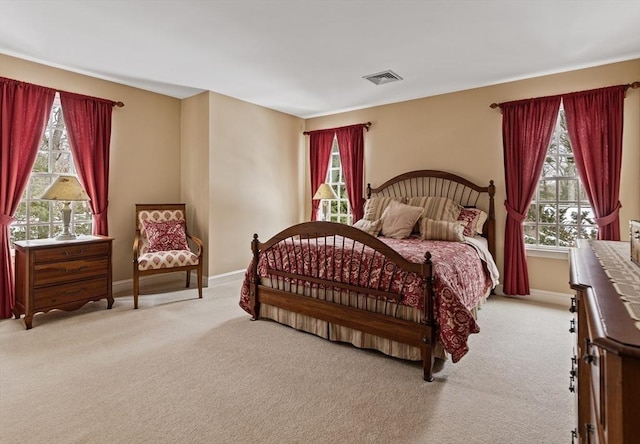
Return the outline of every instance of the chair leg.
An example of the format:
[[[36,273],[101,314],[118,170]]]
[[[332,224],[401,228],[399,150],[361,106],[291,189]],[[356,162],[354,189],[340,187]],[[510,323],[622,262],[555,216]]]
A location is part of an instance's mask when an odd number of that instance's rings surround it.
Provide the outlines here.
[[[186,275],[186,288],[189,288],[190,286],[191,274],[191,270],[187,270]]]
[[[138,269],[134,268],[133,287],[134,309],[138,309],[138,303],[139,283],[139,278]],[[137,264],[134,264],[134,267],[138,267],[137,266]]]
[[[203,289],[202,272],[202,266],[201,263],[197,269],[198,289],[199,294],[199,298],[201,298],[203,297],[202,293]]]

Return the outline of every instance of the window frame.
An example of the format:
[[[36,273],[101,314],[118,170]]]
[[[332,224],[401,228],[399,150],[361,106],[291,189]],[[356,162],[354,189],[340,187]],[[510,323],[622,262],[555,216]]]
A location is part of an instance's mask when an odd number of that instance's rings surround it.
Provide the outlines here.
[[[574,245],[577,239],[586,238],[594,238],[598,235],[596,222],[590,223],[584,221],[583,212],[588,211],[592,220],[596,217],[585,193],[582,182],[575,164],[575,157],[569,139],[564,111],[561,105],[553,135],[545,154],[545,161],[537,183],[535,192],[528,210],[527,217],[523,223],[523,238],[526,250],[530,251],[553,252],[566,253]],[[541,233],[545,227],[550,228],[555,232],[555,245],[541,243]],[[558,214],[564,209],[565,213],[573,208],[575,215],[575,223],[567,223],[562,221]],[[570,230],[564,230],[564,233],[570,233],[572,228],[575,232],[570,245],[560,245],[564,242],[561,238],[563,227],[570,227]],[[541,220],[544,207],[549,211],[553,211],[554,222],[550,223]],[[540,196],[544,193],[549,193],[550,187],[553,198]],[[572,194],[574,199],[563,198],[563,193]],[[575,170],[575,174],[571,175],[566,174],[567,168]],[[535,244],[527,241],[532,238],[531,233],[535,233]],[[569,183],[575,183],[571,193]],[[566,188],[561,188],[564,180]],[[538,255],[545,256],[545,252]],[[551,174],[546,173],[551,170]],[[547,186],[552,183],[552,187]],[[588,232],[588,236],[583,235]]]
[[[331,153],[329,159],[329,165],[325,182],[330,185],[338,197],[338,199],[332,199],[327,207],[328,209],[327,220],[334,222],[343,223],[348,225],[352,225],[352,215],[346,189],[346,185],[344,177],[337,138],[334,136]]]

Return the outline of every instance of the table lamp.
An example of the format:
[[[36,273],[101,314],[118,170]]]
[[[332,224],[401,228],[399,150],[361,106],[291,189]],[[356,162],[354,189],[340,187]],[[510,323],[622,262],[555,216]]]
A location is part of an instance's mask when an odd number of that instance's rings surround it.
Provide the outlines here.
[[[62,201],[64,206],[62,211],[63,217],[63,232],[54,239],[59,240],[72,240],[76,238],[76,235],[71,233],[69,228],[71,217],[71,201],[86,201],[90,199],[75,176],[67,175],[61,175],[49,186],[40,199]]]
[[[338,197],[335,193],[333,189],[330,185],[326,183],[322,183],[317,190],[313,197],[313,200],[322,200],[323,212],[322,220],[325,221],[327,220],[328,209],[327,207],[328,203],[328,199],[338,199]]]

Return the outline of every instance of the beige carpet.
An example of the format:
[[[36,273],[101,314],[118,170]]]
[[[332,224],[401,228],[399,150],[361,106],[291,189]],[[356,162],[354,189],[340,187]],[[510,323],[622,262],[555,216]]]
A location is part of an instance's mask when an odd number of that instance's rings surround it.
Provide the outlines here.
[[[240,282],[206,288],[204,299],[198,300],[196,290],[140,296],[140,309],[134,311],[131,297],[117,298],[113,310],[105,310],[106,302],[92,303],[75,312],[54,312],[34,317],[34,328],[26,332],[23,320],[0,320],[0,443],[469,443],[569,443],[574,419],[574,397],[568,390],[573,336],[568,333],[570,314],[563,309],[493,296],[480,312],[481,334],[471,336],[469,354],[456,364],[445,363],[432,384],[422,381],[420,365],[326,341],[268,321],[253,322],[237,305]]]

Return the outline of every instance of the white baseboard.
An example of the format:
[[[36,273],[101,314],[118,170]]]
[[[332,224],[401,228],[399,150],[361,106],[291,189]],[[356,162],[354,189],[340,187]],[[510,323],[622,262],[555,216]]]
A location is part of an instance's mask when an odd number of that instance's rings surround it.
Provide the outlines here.
[[[246,269],[241,269],[243,270],[238,270],[217,275],[212,276],[208,278],[208,282],[209,286],[213,286],[241,280],[244,276]]]
[[[530,295],[506,295],[504,294],[502,285],[498,285],[496,289],[496,294],[511,298],[557,305],[563,307],[569,308],[571,304],[571,297],[574,295],[570,293],[563,293],[534,289],[530,289]]]
[[[167,273],[165,274],[159,274],[144,276],[140,277],[140,282],[146,285],[160,285],[178,282],[184,282],[186,276],[181,273]],[[244,269],[213,276],[203,278],[203,286],[208,287],[218,285],[235,281],[243,278],[245,270]],[[124,280],[113,282],[112,289],[114,295],[122,294],[132,294],[133,286],[133,278]],[[192,271],[192,286],[197,279],[196,271]]]

